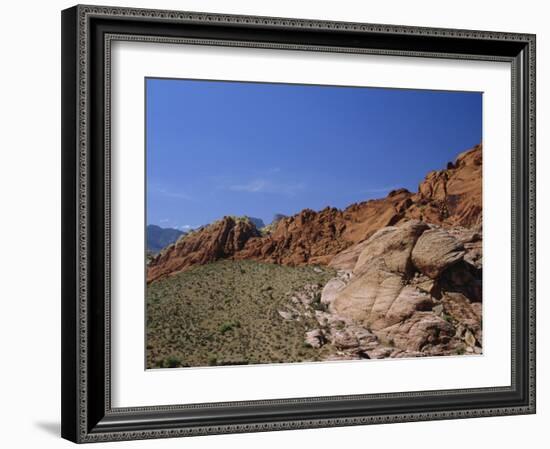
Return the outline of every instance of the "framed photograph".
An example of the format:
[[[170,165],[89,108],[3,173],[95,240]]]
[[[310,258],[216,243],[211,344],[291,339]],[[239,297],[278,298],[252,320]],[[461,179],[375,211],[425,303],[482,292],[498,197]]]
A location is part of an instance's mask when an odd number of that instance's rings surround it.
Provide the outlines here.
[[[76,5],[62,12],[62,436],[77,443],[535,413],[535,35],[523,34]]]

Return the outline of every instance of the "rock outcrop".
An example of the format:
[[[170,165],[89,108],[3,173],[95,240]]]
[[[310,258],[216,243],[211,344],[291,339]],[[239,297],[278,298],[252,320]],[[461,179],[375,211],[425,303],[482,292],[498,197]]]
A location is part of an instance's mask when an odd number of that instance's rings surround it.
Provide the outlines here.
[[[430,172],[419,186],[418,193],[414,199],[414,205],[409,212],[410,218],[416,218],[432,223],[437,223],[449,226],[457,226],[470,227],[481,223],[482,217],[482,145],[477,145],[472,149],[464,152],[459,155],[454,163],[449,163],[446,170]]]
[[[222,219],[210,225],[182,236],[177,242],[169,246],[162,251],[149,262],[147,272],[147,283],[178,272],[195,265],[201,265],[221,259],[232,257],[235,253],[241,250],[249,239],[260,237],[260,233],[251,220],[246,217],[238,218],[226,216]]]
[[[481,347],[481,269],[467,257],[471,251],[462,242],[472,240],[472,231],[466,228],[454,227],[452,233],[437,225],[429,225],[414,219],[396,226],[387,227],[378,231],[362,244],[349,281],[344,287],[340,276],[327,284],[327,300],[330,313],[373,332],[379,340],[401,351],[410,353],[443,354],[464,351],[479,352]]]
[[[409,220],[398,225],[381,228],[366,241],[344,251],[346,265],[353,269],[340,269],[335,277],[323,285],[307,285],[303,291],[293,293],[287,309],[278,311],[283,320],[307,321],[314,318],[318,324],[304,334],[304,344],[324,351],[328,360],[344,360],[368,358],[392,358],[452,355],[482,352],[482,311],[480,250],[482,242],[480,228],[455,227],[446,229],[439,225],[427,224],[417,220]]]
[[[346,229],[346,223],[340,210],[328,207],[318,212],[306,208],[296,215],[280,219],[271,233],[265,236],[250,239],[246,244],[243,249],[234,255],[234,259],[249,259],[286,265],[321,264],[326,266],[332,257],[351,244],[343,236]]]
[[[411,260],[414,265],[422,273],[432,279],[437,279],[446,268],[463,259],[465,252],[462,243],[455,237],[443,229],[430,229],[422,234],[414,246]]]

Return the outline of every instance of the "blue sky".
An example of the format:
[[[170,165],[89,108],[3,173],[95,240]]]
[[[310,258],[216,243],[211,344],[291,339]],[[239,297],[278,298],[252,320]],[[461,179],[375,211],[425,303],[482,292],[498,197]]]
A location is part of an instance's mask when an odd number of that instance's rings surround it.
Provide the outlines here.
[[[344,208],[352,203],[386,196],[391,189],[403,187],[416,192],[419,183],[429,171],[443,168],[461,152],[482,141],[482,93],[345,87],[159,79],[150,79],[146,80],[147,223],[184,229],[209,223],[226,215],[245,215],[261,218],[268,224],[275,213],[294,214],[305,208],[319,210],[327,206]]]

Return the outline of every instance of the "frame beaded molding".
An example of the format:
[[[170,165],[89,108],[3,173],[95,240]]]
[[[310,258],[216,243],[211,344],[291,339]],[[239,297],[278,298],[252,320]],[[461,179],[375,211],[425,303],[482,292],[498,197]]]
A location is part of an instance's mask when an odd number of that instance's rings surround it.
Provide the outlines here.
[[[507,415],[535,412],[535,406],[535,222],[535,36],[526,34],[344,22],[233,15],[80,5],[77,12],[78,60],[77,82],[78,90],[77,106],[78,112],[78,174],[77,178],[78,198],[77,286],[78,290],[77,334],[79,338],[77,383],[78,387],[79,442],[161,438],[229,433],[235,433],[373,424]],[[87,44],[89,18],[102,16],[136,18],[183,23],[213,23],[249,25],[263,27],[371,32],[419,36],[455,37],[471,39],[518,41],[529,43],[528,59],[530,78],[528,97],[529,116],[528,159],[529,293],[527,300],[529,304],[529,375],[528,379],[529,401],[527,406],[519,407],[492,408],[337,418],[295,420],[257,424],[223,425],[156,430],[119,432],[88,433],[87,413],[87,312],[88,246],[87,242],[88,200],[88,71],[89,58]],[[163,411],[235,404],[199,404],[111,409],[110,398],[110,159],[110,58],[111,41],[117,40],[278,49],[441,58],[486,60],[512,62],[510,58],[428,52],[396,51],[338,47],[320,47],[305,45],[260,43],[119,35],[106,36],[105,85],[106,122],[105,127],[105,179],[108,187],[105,194],[106,232],[105,276],[106,356],[105,394],[106,414],[111,415],[126,411]],[[243,401],[242,404],[267,404],[313,402],[332,398],[320,397],[283,400]],[[411,392],[352,396],[357,399],[420,396],[427,392]],[[430,392],[430,394],[449,394],[468,391],[507,391],[510,386],[478,389]],[[512,313],[512,323],[516,321],[515,313]],[[515,358],[516,347],[511,350]],[[516,102],[512,98],[512,108]]]
[[[303,50],[334,53],[377,54],[405,56],[445,58],[450,56],[445,53],[433,53],[373,50],[374,49],[352,49],[344,47],[319,47],[315,46],[267,43],[254,43],[222,40],[138,36],[122,34],[107,34],[104,39],[105,57],[106,118],[104,123],[106,136],[105,143],[105,153],[106,161],[110,161],[110,152],[111,148],[109,139],[111,127],[110,122],[110,106],[111,90],[109,85],[111,74],[111,54],[112,42],[116,41],[214,46],[287,50]],[[218,403],[132,407],[126,407],[107,410],[110,414],[126,412],[151,411],[169,411],[193,408],[201,408],[225,406],[233,406],[235,402]],[[292,404],[325,400],[334,400],[349,399],[351,396],[332,396],[330,397],[315,397],[267,400],[239,401],[247,405]],[[514,374],[515,366],[512,370],[512,385],[508,387],[494,387],[431,391],[429,395],[440,395],[459,394],[467,392],[499,392],[510,391],[514,385]],[[429,392],[418,391],[416,392],[365,394],[352,395],[353,399],[375,399],[397,397],[419,397]],[[482,57],[474,55],[457,56],[456,59],[471,59],[507,62],[513,63],[512,58],[506,57]],[[106,313],[107,319],[106,338],[110,331],[110,293],[106,287]],[[106,214],[105,229],[106,227],[105,240],[109,243],[110,215]],[[110,387],[110,366],[107,362],[105,384]],[[106,193],[106,210],[110,210],[109,184]],[[110,350],[109,338],[106,339],[106,357],[108,363]],[[512,352],[515,353],[515,345],[512,341]],[[110,276],[107,272],[106,276],[110,281]],[[105,179],[110,179],[107,173]],[[110,247],[107,242],[106,250]],[[515,316],[511,321],[515,323]],[[512,98],[512,104],[516,103]],[[110,259],[106,254],[106,260]],[[513,296],[512,302],[516,301]]]

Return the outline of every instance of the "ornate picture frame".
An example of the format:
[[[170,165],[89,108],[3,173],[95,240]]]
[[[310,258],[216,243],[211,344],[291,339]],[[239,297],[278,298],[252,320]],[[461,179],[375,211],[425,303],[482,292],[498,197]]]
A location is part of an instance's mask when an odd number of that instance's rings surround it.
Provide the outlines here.
[[[77,443],[339,426],[535,413],[535,35],[525,34],[308,20],[78,5],[62,11],[62,437]],[[111,44],[117,41],[151,42],[159,45],[184,43],[198,45],[286,50],[505,62],[511,66],[511,145],[512,225],[511,348],[511,385],[460,389],[289,398],[245,401],[121,407],[112,407],[111,362],[111,278],[110,249],[112,244],[110,223],[111,147]]]

